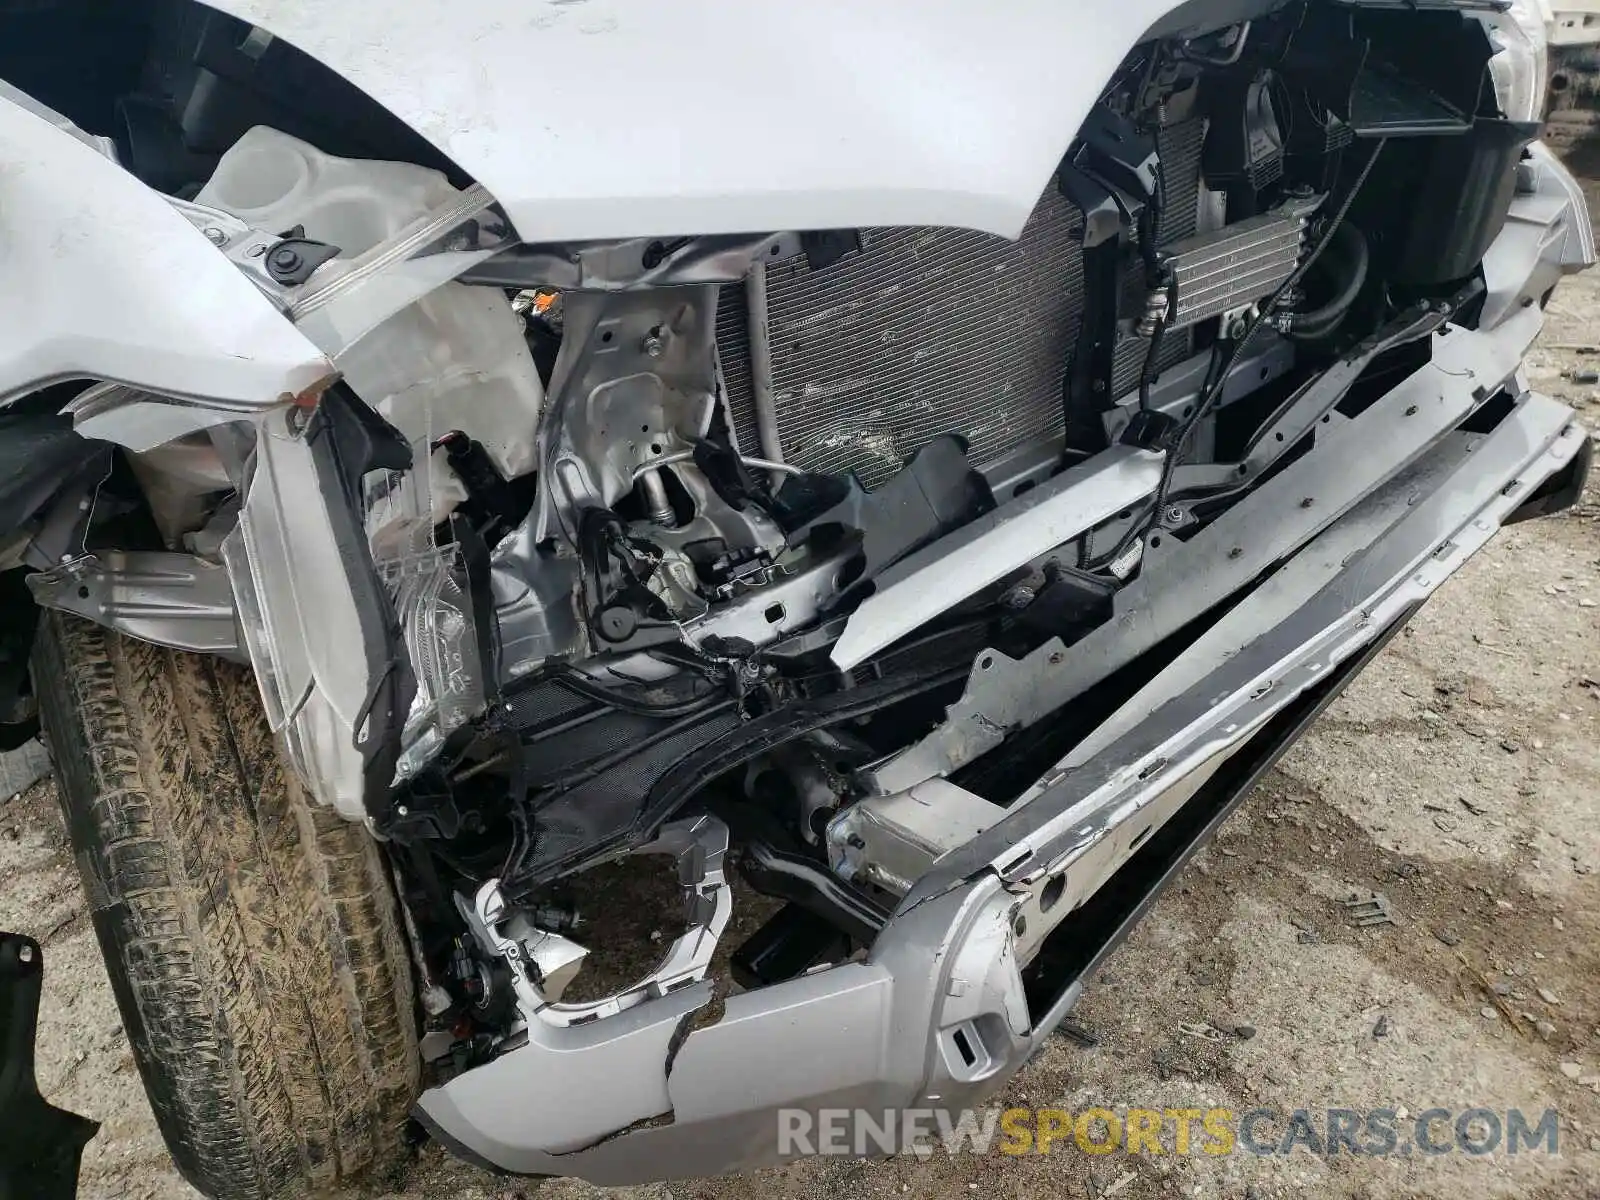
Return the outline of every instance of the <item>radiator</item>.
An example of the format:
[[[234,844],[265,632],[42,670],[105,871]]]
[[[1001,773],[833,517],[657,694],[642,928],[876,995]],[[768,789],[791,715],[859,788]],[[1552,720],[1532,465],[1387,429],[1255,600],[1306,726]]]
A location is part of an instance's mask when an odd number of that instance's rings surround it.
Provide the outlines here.
[[[785,459],[819,472],[855,471],[869,488],[889,477],[919,448],[944,433],[966,436],[974,463],[984,464],[1023,444],[1062,434],[1062,388],[1082,313],[1081,213],[1058,193],[1052,180],[1016,242],[970,231],[935,228],[887,228],[862,231],[862,251],[814,272],[802,256],[766,267],[774,397]],[[1175,123],[1159,135],[1168,196],[1160,239],[1166,244],[1191,236],[1197,229],[1203,121]],[[751,391],[745,288],[724,287],[719,310],[718,343],[736,439],[747,454],[759,447]],[[1118,348],[1115,384],[1119,396],[1136,386],[1148,343],[1130,337]],[[1187,356],[1188,335],[1164,338],[1160,365],[1169,366]]]

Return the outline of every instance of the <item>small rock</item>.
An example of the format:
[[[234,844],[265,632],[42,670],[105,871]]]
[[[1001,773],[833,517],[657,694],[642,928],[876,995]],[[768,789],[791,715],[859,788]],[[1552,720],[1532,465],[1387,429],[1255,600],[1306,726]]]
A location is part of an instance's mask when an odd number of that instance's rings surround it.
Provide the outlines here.
[[[1540,1019],[1534,1023],[1535,1030],[1543,1039],[1548,1040],[1556,1035],[1557,1029],[1555,1025],[1547,1020]]]
[[[1297,943],[1304,945],[1310,945],[1317,944],[1318,939],[1315,933],[1308,931],[1301,931],[1297,933]]]
[[[1553,927],[1558,931],[1563,931],[1565,927],[1563,922],[1559,916],[1553,916],[1552,921]]]
[[[968,1191],[974,1191],[978,1190],[979,1185],[975,1182],[968,1183]]]
[[[1588,1145],[1591,1151],[1600,1151],[1600,1137],[1590,1136]]]
[[[1387,1014],[1380,1016],[1372,1031],[1372,1036],[1376,1039],[1387,1037],[1391,1029],[1391,1025]]]
[[[1503,997],[1511,995],[1513,989],[1508,981],[1498,980],[1493,983],[1492,989],[1495,994]]]
[[[1508,753],[1514,754],[1519,752],[1520,748],[1519,744],[1510,740],[1504,740],[1500,742],[1501,748]]]
[[[1461,938],[1446,930],[1435,930],[1434,935],[1440,942],[1449,947],[1453,948],[1459,946],[1461,942]]]
[[[1569,1079],[1576,1080],[1582,1075],[1582,1067],[1580,1063],[1572,1061],[1564,1061],[1559,1064],[1559,1068],[1562,1074]]]
[[[1409,1119],[1410,1115],[1409,1111],[1403,1106],[1397,1109],[1395,1114],[1398,1120],[1403,1121]]]
[[[1580,598],[1577,603],[1580,608],[1594,608],[1598,605],[1595,600],[1587,598]]]
[[[1486,1005],[1480,1009],[1480,1015],[1487,1020],[1496,1020],[1498,1015],[1494,1007]]]
[[[1544,742],[1540,739],[1535,738],[1531,741],[1531,745],[1534,750],[1540,750],[1544,749]]]
[[[1591,1089],[1600,1087],[1600,1074],[1590,1074],[1581,1076],[1577,1080],[1580,1086],[1591,1088]]]
[[[1246,1024],[1240,1024],[1235,1026],[1233,1032],[1242,1040],[1249,1040],[1255,1037],[1257,1032],[1254,1026]]]
[[[1537,989],[1537,993],[1544,1002],[1551,1005],[1559,1005],[1561,1002],[1555,994],[1548,989],[1542,987]]]

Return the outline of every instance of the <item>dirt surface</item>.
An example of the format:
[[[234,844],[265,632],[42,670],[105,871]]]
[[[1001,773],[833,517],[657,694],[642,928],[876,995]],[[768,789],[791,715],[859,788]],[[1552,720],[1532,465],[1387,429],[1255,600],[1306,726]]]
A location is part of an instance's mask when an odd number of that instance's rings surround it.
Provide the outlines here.
[[[625,1196],[768,1200],[772,1196],[1229,1197],[1592,1197],[1600,1193],[1600,497],[1592,488],[1578,510],[1506,530],[1451,581],[1247,801],[1091,985],[1075,1016],[1100,1039],[1092,1049],[1058,1038],[1006,1091],[1005,1105],[1062,1107],[1395,1108],[1414,1114],[1428,1107],[1560,1110],[1560,1154],[1416,1157],[1088,1156],[1071,1149],[1051,1156],[807,1161],[744,1178],[623,1190]],[[85,1154],[84,1199],[193,1197],[170,1167],[146,1103],[104,974],[48,781],[0,805],[0,926],[38,935],[48,964],[38,1060],[46,1097],[106,1123]],[[1591,429],[1600,426],[1600,387],[1567,377],[1600,366],[1600,272],[1564,284],[1528,373],[1534,386],[1572,403]],[[511,1184],[452,1163],[425,1147],[402,1196],[488,1200],[533,1195],[552,1200],[612,1194],[572,1181]],[[1385,893],[1396,923],[1359,929],[1341,902],[1353,891]]]

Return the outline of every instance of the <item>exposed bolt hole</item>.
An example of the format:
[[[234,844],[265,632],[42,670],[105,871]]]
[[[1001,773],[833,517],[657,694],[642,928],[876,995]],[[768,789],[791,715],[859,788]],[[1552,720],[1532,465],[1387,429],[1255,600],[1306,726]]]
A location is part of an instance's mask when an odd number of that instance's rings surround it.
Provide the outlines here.
[[[1280,443],[1284,441],[1284,435],[1281,431],[1274,434],[1275,440]]]
[[[986,671],[992,668],[993,664],[993,658],[986,656],[979,660],[979,668]]]
[[[1129,847],[1130,851],[1140,846],[1153,830],[1153,826],[1149,826],[1144,829],[1130,842]]]
[[[764,613],[765,618],[769,624],[778,624],[783,620],[786,614],[785,607],[781,604],[773,604],[766,609]]]
[[[651,443],[650,450],[652,455],[660,455],[662,452],[662,446],[658,443]]]
[[[1042,890],[1039,897],[1039,905],[1041,913],[1049,913],[1059,902],[1063,896],[1066,883],[1066,875],[1064,871],[1051,877]]]
[[[1158,536],[1152,536],[1149,541],[1149,546],[1152,548],[1157,548],[1161,545],[1162,539]]]
[[[614,331],[607,330],[601,334],[601,341],[608,344],[614,340]]]
[[[90,598],[90,590],[87,586],[81,585],[77,589],[77,594],[80,599],[87,600]]]
[[[1247,464],[1240,464],[1237,470],[1237,474],[1242,477],[1248,474],[1249,469]]]

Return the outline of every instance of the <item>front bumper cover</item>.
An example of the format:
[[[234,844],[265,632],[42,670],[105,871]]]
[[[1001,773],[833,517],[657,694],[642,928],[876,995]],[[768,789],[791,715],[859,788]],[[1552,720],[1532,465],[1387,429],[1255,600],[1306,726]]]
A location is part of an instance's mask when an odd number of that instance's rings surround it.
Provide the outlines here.
[[[1538,328],[1538,310],[1525,310],[1490,332],[1453,329],[1500,378],[1440,376],[1478,403],[1498,394],[1507,410],[1489,433],[1464,432],[1452,419],[1427,452],[1365,498],[1251,592],[1163,675],[1194,682],[1158,698],[1088,759],[1063,765],[999,824],[938,862],[905,899],[865,959],[728,999],[722,1020],[683,1035],[694,1013],[712,1001],[712,985],[703,982],[627,1011],[620,1019],[553,1031],[423,1094],[417,1115],[443,1142],[484,1165],[514,1173],[576,1175],[607,1186],[749,1169],[778,1160],[779,1109],[965,1108],[980,1103],[1025,1063],[1078,999],[1084,978],[1173,869],[1214,827],[1261,768],[1354,673],[1366,656],[1504,523],[1581,484],[1588,436],[1565,406],[1517,387],[1514,365]],[[1040,905],[1044,888],[1064,875],[1068,902]],[[584,1121],[570,1121],[576,1093],[584,1095]],[[645,1119],[638,1119],[641,1094],[657,1097]],[[1016,915],[1026,915],[1027,938],[1013,933]],[[1311,454],[1282,474],[1316,467]]]

